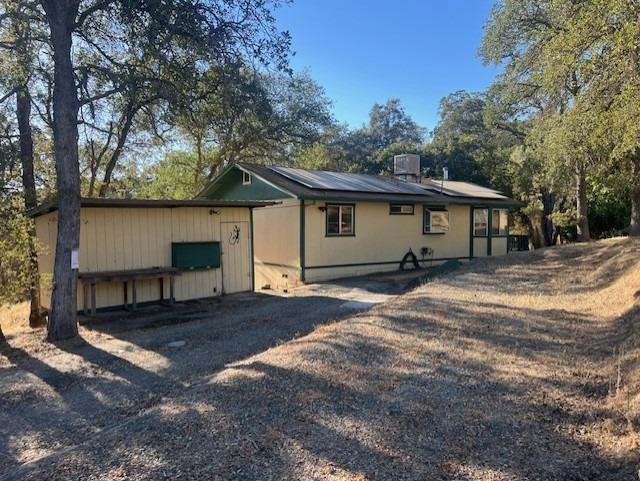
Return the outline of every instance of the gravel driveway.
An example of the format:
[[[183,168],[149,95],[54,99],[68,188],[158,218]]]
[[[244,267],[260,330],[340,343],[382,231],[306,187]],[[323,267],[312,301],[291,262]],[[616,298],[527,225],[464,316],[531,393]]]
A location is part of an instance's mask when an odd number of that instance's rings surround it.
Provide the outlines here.
[[[391,297],[366,311],[351,312],[344,302],[372,302],[362,298],[386,293],[358,291],[362,286],[349,285],[315,289],[284,299],[256,296],[249,307],[221,305],[215,315],[183,324],[112,334],[83,330],[88,345],[64,347],[64,353],[32,340],[12,339],[11,366],[2,364],[0,427],[3,479],[49,479],[374,480],[635,480],[638,463],[638,378],[626,363],[620,393],[611,393],[613,348],[625,340],[636,339],[640,293],[640,243],[620,240],[475,261],[403,296]],[[184,347],[168,348],[168,341],[186,340]],[[638,359],[638,345],[630,344],[624,348]]]
[[[26,332],[8,338],[11,349],[0,354],[0,480],[6,476],[20,478],[27,464],[59,453],[78,444],[99,438],[112,430],[122,429],[122,422],[139,422],[133,418],[168,399],[177,400],[191,391],[194,384],[202,383],[229,364],[306,334],[322,323],[335,321],[388,300],[401,293],[415,273],[349,279],[300,287],[286,294],[270,291],[229,296],[220,300],[187,304],[170,311],[154,311],[124,320],[112,315],[81,327],[81,340],[62,344],[56,348],[42,341],[42,331]]]

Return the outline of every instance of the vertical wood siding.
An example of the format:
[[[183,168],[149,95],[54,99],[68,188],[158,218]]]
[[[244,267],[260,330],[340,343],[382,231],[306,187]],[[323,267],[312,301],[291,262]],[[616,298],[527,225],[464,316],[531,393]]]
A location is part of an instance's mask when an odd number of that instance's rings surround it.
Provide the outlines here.
[[[280,204],[254,210],[254,235],[256,290],[268,284],[273,288],[290,288],[300,283],[300,199],[281,199]]]
[[[214,208],[215,214],[209,214],[212,209],[201,207],[181,207],[177,208],[82,208],[81,213],[80,258],[80,272],[90,272],[171,266],[171,242],[212,241],[221,241],[221,222],[249,222],[249,208]],[[175,279],[175,296],[178,301],[220,295],[222,290],[222,269],[187,271]],[[45,274],[41,287],[43,307],[49,307],[51,293],[45,281],[53,271],[57,226],[57,211],[36,218],[36,231],[40,246],[38,259],[40,271]],[[123,303],[123,288],[121,283],[100,283],[97,288],[97,307],[117,306]],[[157,280],[137,281],[137,292],[138,302],[154,301],[160,299],[159,284]],[[77,305],[80,310],[83,305],[83,288],[79,282]],[[243,271],[239,276],[246,275],[246,266],[250,265],[248,249],[244,265],[238,265]],[[165,282],[165,299],[169,294],[168,282]],[[131,287],[129,287],[129,299],[131,299]],[[233,287],[225,292],[234,292]]]

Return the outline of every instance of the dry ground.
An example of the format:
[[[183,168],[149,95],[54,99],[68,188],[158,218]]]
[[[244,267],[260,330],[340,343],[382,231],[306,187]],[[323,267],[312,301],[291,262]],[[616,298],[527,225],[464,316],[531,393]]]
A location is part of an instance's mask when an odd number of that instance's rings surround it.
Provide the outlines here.
[[[86,344],[73,343],[54,348],[24,335],[10,339],[12,348],[0,362],[0,479],[256,479],[559,480],[636,480],[639,460],[640,393],[640,242],[623,239],[478,260],[425,286],[337,322],[313,329],[313,323],[330,320],[319,307],[340,301],[327,294],[285,299],[256,301],[243,317],[232,310],[218,313],[217,318],[114,335],[83,330]],[[185,347],[171,350],[165,343],[176,338],[188,340]],[[279,340],[294,339],[269,348]]]
[[[22,331],[28,330],[29,302],[22,302],[22,303],[10,305],[0,305],[0,325],[5,335],[12,334]]]

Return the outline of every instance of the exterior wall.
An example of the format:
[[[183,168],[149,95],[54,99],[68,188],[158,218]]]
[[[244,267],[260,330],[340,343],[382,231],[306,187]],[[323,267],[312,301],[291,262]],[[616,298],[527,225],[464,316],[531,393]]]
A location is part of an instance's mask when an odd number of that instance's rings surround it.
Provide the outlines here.
[[[487,257],[487,243],[488,237],[474,237],[473,241],[474,245],[473,253],[474,257]]]
[[[305,261],[305,281],[310,282],[340,277],[360,275],[376,272],[397,270],[400,262],[410,247],[420,259],[421,247],[430,247],[434,252],[434,265],[440,260],[452,258],[468,258],[470,251],[470,206],[449,205],[450,229],[446,234],[423,234],[423,206],[417,204],[413,215],[390,215],[388,202],[359,202],[355,204],[355,236],[347,237],[326,237],[326,213],[319,209],[325,206],[325,202],[307,202],[305,208],[305,234],[306,238]]]
[[[253,212],[254,232],[254,257],[256,281],[255,286],[258,290],[267,285],[275,289],[286,289],[301,283],[300,272],[300,201],[296,199],[282,199],[280,204],[257,209]]]
[[[506,236],[502,236],[500,237],[496,237],[492,238],[492,256],[496,256],[505,255],[508,253],[508,241]]]
[[[80,272],[90,272],[171,266],[171,242],[208,241],[221,241],[222,253],[222,268],[225,269],[225,239],[221,239],[221,223],[234,221],[249,226],[250,218],[249,208],[224,208],[183,207],[179,208],[81,208],[80,257]],[[57,211],[35,218],[37,236],[40,243],[40,251],[38,257],[40,272],[44,274],[41,289],[43,307],[49,308],[51,292],[47,281],[52,276],[57,228]],[[185,300],[220,295],[223,287],[221,268],[185,272],[175,279],[175,300]],[[123,283],[99,283],[96,289],[97,308],[123,305]],[[157,280],[137,281],[137,302],[155,301],[159,299],[159,284]],[[243,262],[236,262],[233,268],[237,277],[251,276],[251,259],[247,248],[247,259]],[[79,281],[77,305],[79,310],[83,308],[83,287]],[[165,299],[169,294],[169,282],[165,282]],[[251,285],[250,280],[241,285]]]

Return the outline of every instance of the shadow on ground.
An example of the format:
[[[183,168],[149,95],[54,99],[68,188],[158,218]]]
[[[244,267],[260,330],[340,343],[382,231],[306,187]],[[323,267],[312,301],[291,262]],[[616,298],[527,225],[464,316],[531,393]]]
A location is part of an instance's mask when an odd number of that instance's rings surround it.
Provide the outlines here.
[[[14,367],[0,370],[2,393],[0,415],[3,479],[81,479],[204,479],[237,480],[263,479],[408,480],[628,480],[636,476],[632,458],[607,451],[588,435],[593,426],[618,416],[602,403],[607,380],[598,370],[599,362],[619,339],[624,323],[570,304],[575,294],[589,295],[612,286],[630,271],[610,266],[630,256],[624,244],[613,256],[600,244],[570,250],[568,259],[552,251],[472,264],[432,284],[339,323],[313,328],[344,316],[344,299],[322,296],[261,299],[249,307],[237,306],[184,324],[126,332],[87,331],[86,342],[61,345],[62,352],[43,357],[17,348],[7,354]],[[531,291],[521,285],[537,279],[539,299],[526,307],[514,301],[516,296]],[[38,445],[46,456],[36,463],[17,468],[27,458],[24,447],[32,447],[31,459],[37,459]],[[24,391],[9,391],[7,385],[23,381]],[[183,348],[170,349],[167,342],[184,339]],[[578,282],[560,288],[567,273]],[[638,314],[635,305],[619,319]],[[599,277],[588,273],[601,269]]]

